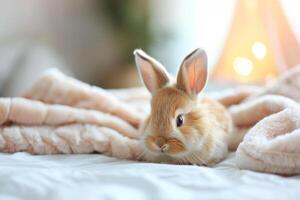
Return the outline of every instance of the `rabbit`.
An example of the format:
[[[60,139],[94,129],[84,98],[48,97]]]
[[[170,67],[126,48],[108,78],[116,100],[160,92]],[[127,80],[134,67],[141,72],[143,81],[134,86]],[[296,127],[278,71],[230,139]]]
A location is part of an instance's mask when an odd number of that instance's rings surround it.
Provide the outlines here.
[[[208,79],[207,56],[204,50],[198,48],[185,57],[181,64],[176,80],[174,80],[160,63],[140,49],[134,50],[135,62],[142,82],[151,94],[151,108],[150,115],[140,127],[141,135],[140,140],[143,150],[142,159],[151,162],[155,162],[179,164],[189,164],[210,166],[216,164],[226,157],[228,150],[228,143],[232,128],[232,120],[225,107],[216,101],[205,96],[199,95],[204,88]]]

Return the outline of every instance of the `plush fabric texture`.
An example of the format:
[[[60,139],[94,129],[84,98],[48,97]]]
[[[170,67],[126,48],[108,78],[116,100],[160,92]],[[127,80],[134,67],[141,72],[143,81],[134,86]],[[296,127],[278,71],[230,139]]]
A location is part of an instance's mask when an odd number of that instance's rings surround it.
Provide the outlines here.
[[[97,152],[119,158],[138,160],[141,153],[141,147],[138,141],[139,135],[138,128],[149,111],[149,94],[144,88],[138,88],[115,90],[106,90],[86,84],[63,74],[56,70],[51,70],[44,73],[21,97],[7,98],[0,98],[0,152],[10,152],[25,151],[35,154],[80,153],[88,153]],[[296,67],[272,83],[263,87],[239,87],[207,94],[219,101],[227,107],[233,119],[235,128],[230,147],[234,151],[237,147],[236,156],[236,163],[241,168],[274,173],[287,174],[300,173],[300,119],[300,67]]]
[[[137,159],[141,152],[138,142],[138,127],[146,113],[147,107],[138,106],[134,107],[131,105],[135,98],[128,98],[120,92],[120,100],[111,93],[100,88],[93,87],[69,77],[68,77],[56,70],[51,70],[44,73],[35,83],[31,88],[24,93],[23,97],[5,98],[0,98],[0,151],[5,152],[9,152],[26,151],[35,154],[79,153],[87,153],[98,152],[118,158],[129,159]],[[128,93],[136,93],[139,89],[129,89]]]

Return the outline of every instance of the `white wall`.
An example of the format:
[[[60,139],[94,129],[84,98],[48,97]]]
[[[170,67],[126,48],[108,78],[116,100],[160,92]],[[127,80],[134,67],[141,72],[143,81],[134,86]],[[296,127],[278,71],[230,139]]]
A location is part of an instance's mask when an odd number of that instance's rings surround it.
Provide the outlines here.
[[[230,23],[235,3],[235,0],[228,0],[224,1],[216,0],[152,0],[151,5],[153,15],[152,20],[153,31],[164,29],[168,30],[172,37],[169,38],[169,40],[163,41],[158,45],[153,47],[152,51],[155,56],[161,60],[172,73],[176,73],[178,67],[184,56],[197,47],[201,47],[206,50],[209,58],[209,67],[213,66],[216,61],[221,50],[230,25]]]

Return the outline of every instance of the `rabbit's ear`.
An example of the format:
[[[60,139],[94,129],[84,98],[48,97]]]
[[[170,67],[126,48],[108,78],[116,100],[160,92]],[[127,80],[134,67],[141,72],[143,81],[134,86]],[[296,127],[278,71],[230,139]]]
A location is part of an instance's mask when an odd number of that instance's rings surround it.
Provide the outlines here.
[[[187,56],[186,56],[181,65],[177,76],[177,83],[176,87],[182,90],[192,97],[196,97],[204,88],[206,84],[208,77],[207,60],[207,56],[204,50],[200,49],[196,49]]]
[[[168,84],[170,80],[169,75],[162,65],[157,61],[153,58],[148,55],[143,51],[139,49],[134,51],[136,65],[138,69],[141,78],[144,84],[149,91],[153,94],[157,89],[161,88],[167,84]]]

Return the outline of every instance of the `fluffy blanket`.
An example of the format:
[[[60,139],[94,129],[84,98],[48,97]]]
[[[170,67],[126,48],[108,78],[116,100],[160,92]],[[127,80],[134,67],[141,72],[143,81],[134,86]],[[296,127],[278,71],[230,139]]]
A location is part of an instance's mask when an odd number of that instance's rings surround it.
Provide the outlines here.
[[[54,69],[43,74],[21,97],[9,98],[0,98],[0,151],[7,152],[27,151],[33,154],[80,153],[88,153],[97,152],[124,159],[139,159],[141,148],[138,142],[138,127],[149,111],[149,94],[142,88],[137,88],[117,90],[105,90],[98,87],[94,87],[67,76]],[[235,129],[230,147],[234,151],[237,147],[236,156],[237,165],[241,168],[274,173],[289,174],[300,173],[300,111],[299,101],[300,97],[300,66],[290,71],[271,84],[263,87],[239,87],[208,94],[219,101],[228,108],[235,125]]]

